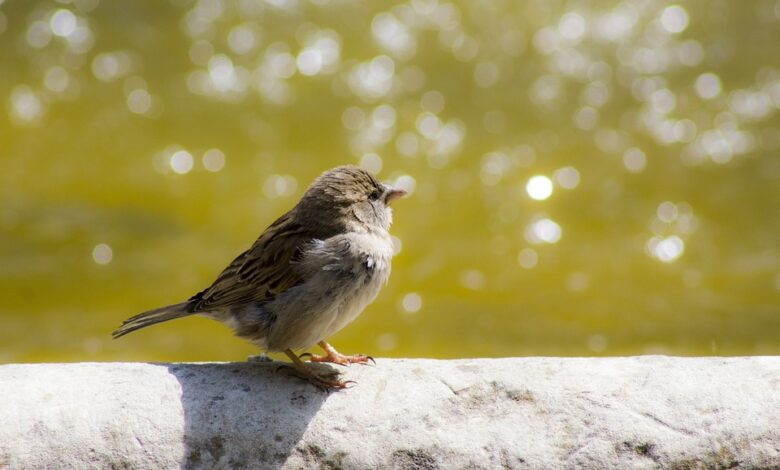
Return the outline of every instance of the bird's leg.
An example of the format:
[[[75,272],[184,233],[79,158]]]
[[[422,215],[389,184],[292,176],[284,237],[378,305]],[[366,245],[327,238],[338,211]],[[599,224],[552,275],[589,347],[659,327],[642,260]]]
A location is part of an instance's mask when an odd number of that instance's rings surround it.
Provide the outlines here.
[[[308,353],[302,354],[300,357],[308,356],[310,362],[326,362],[335,363],[341,365],[348,365],[354,363],[360,363],[365,364],[370,361],[376,363],[372,357],[360,354],[348,356],[340,354],[335,348],[325,341],[324,340],[317,343],[327,354],[323,356],[315,355]]]
[[[323,390],[334,389],[343,389],[356,382],[350,381],[342,381],[337,379],[338,373],[323,374],[317,374],[311,367],[306,365],[292,350],[288,349],[283,352],[292,360],[293,372],[296,376],[305,380],[317,387]]]

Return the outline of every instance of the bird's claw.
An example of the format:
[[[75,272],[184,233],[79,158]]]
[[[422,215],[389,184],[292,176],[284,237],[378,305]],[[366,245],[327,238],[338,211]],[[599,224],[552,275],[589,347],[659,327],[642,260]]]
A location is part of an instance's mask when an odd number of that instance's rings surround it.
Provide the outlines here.
[[[304,380],[314,386],[323,391],[337,390],[351,388],[357,383],[353,380],[341,381],[336,378],[340,375],[337,371],[318,373],[311,370],[301,370],[291,365],[283,364],[275,368],[276,372],[283,370],[289,374]]]
[[[359,364],[368,365],[369,361],[374,365],[376,365],[375,359],[371,356],[360,354],[349,356],[343,356],[346,360],[347,364]]]
[[[349,380],[348,381],[328,380],[324,380],[317,378],[306,378],[308,382],[324,392],[328,392],[332,390],[336,390],[349,389],[353,387],[357,382]]]

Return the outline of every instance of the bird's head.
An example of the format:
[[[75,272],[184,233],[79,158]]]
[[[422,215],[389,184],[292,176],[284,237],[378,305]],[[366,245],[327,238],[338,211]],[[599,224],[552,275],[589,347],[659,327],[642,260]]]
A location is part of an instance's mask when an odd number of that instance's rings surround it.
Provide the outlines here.
[[[392,212],[389,206],[395,200],[405,195],[406,191],[378,181],[370,172],[354,166],[341,166],[327,171],[320,175],[307,190],[302,199],[300,205],[308,206],[320,213],[320,217],[326,216],[339,217],[338,222],[363,224],[368,228],[381,228],[387,231],[392,221]]]

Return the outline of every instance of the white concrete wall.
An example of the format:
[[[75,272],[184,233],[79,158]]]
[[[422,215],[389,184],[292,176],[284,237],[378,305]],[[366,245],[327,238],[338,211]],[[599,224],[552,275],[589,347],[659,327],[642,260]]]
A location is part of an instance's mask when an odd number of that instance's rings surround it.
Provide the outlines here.
[[[484,468],[780,468],[780,358],[678,358],[650,356],[644,357],[593,359],[534,358],[474,359],[451,361],[378,359],[376,366],[351,366],[345,376],[358,382],[354,388],[328,394],[274,369],[274,363],[187,364],[100,363],[0,365],[0,468],[20,469],[61,468],[398,468],[421,469]]]

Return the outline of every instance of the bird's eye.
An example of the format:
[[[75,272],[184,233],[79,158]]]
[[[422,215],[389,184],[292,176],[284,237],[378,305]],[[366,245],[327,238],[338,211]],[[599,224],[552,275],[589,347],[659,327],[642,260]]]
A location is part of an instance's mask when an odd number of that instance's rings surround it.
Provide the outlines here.
[[[372,201],[378,200],[381,195],[381,193],[379,190],[375,190],[369,195],[369,199]]]

